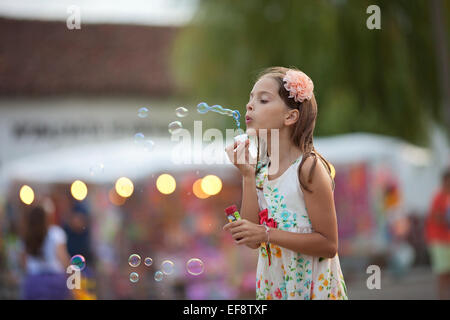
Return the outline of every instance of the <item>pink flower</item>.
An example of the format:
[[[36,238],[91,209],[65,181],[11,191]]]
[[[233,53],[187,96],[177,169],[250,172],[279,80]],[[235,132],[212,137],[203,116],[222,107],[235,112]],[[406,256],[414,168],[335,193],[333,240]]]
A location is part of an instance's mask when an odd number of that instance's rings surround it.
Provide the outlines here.
[[[285,89],[289,91],[289,98],[294,98],[294,100],[298,102],[302,102],[305,100],[309,100],[312,98],[314,86],[312,80],[304,73],[300,71],[294,70],[288,70],[283,80],[285,83],[284,85]]]

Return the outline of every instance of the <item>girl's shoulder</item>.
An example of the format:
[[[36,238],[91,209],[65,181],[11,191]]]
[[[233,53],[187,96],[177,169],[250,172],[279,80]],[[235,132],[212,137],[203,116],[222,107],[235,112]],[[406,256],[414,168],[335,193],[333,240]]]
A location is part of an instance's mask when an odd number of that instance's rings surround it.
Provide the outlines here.
[[[330,164],[325,163],[322,157],[312,151],[309,155],[303,156],[298,166],[298,176],[301,181],[309,188],[313,182],[313,179],[322,180],[326,180],[331,181],[331,187],[334,192],[335,185],[334,178],[331,171]]]

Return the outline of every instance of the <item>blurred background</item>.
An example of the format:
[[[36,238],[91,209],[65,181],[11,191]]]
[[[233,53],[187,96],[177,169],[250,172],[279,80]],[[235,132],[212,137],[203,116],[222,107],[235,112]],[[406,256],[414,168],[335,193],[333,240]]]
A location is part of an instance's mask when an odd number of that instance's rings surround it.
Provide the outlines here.
[[[68,257],[83,256],[81,289],[71,290],[74,299],[255,299],[256,250],[235,246],[230,236],[222,230],[225,207],[241,203],[241,181],[237,170],[231,164],[175,163],[173,133],[183,127],[193,134],[194,121],[202,121],[203,132],[210,128],[237,129],[234,118],[216,113],[199,114],[196,106],[203,101],[243,113],[257,73],[269,66],[295,66],[313,78],[319,111],[315,134],[316,149],[336,167],[335,198],[339,231],[339,255],[350,299],[439,299],[439,276],[432,267],[426,226],[438,193],[442,188],[442,174],[450,164],[450,76],[449,72],[450,0],[429,0],[366,1],[362,0],[317,0],[295,1],[255,0],[238,1],[200,0],[0,0],[0,229],[0,299],[23,299],[30,270],[25,253],[30,240],[25,233],[30,210],[42,205],[51,225],[60,227],[54,232],[55,243],[66,243]],[[368,290],[366,267],[375,264],[381,267],[381,289]],[[381,29],[369,29],[365,23],[372,14],[365,12],[370,4],[380,6]],[[191,152],[206,153],[193,147],[200,137],[194,137],[190,148],[178,152],[180,157]],[[142,263],[129,262],[130,255],[139,254]],[[78,20],[80,29],[72,27]],[[447,235],[449,205],[447,201]]]

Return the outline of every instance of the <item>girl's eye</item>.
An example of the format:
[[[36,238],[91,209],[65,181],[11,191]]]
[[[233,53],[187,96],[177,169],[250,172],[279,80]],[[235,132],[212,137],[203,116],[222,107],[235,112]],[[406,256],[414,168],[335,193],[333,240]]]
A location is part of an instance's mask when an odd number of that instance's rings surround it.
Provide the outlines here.
[[[269,102],[266,100],[260,100],[261,104],[262,102],[263,104]]]

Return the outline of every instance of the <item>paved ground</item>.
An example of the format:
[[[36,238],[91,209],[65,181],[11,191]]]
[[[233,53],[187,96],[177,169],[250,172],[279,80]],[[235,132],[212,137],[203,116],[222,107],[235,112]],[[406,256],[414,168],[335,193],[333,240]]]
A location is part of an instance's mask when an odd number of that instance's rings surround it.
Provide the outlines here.
[[[411,270],[402,277],[397,277],[388,272],[381,272],[381,289],[368,289],[366,283],[370,274],[353,275],[346,283],[349,297],[349,299],[356,300],[413,300],[418,299],[423,300],[438,299],[437,290],[437,284],[434,276],[429,268],[425,267],[419,267]]]

